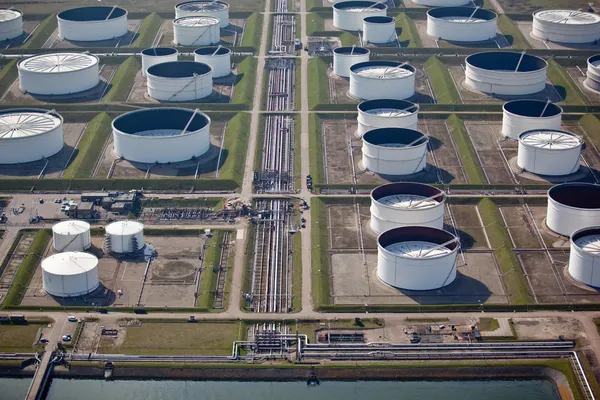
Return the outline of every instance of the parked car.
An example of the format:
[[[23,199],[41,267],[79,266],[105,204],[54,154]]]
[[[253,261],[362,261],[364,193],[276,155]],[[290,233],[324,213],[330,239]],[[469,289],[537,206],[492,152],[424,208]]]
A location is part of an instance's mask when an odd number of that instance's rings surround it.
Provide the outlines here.
[[[62,338],[63,341],[67,342],[71,341],[72,337],[70,334],[65,334],[67,335],[63,335]]]
[[[40,341],[40,343],[48,343],[49,341],[50,340],[46,338],[42,338],[38,341]]]
[[[72,316],[68,316],[68,321],[71,322],[76,322],[78,321],[77,317],[70,315]]]

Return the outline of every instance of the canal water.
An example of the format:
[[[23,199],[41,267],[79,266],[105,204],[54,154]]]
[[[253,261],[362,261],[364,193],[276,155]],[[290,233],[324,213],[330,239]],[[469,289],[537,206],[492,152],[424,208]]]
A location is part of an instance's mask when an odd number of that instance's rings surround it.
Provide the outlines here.
[[[119,380],[111,381],[84,379],[53,379],[45,400],[98,400],[117,399],[140,400],[187,399],[220,400],[240,399],[249,400],[360,400],[395,399],[410,400],[414,399],[457,400],[477,399],[496,400],[516,399],[523,400],[556,400],[560,399],[555,386],[550,382],[542,380],[502,381],[339,381],[324,381],[318,386],[308,387],[304,381],[284,382],[195,381],[177,381]],[[10,385],[0,380],[1,399],[20,399],[24,397],[5,397]]]

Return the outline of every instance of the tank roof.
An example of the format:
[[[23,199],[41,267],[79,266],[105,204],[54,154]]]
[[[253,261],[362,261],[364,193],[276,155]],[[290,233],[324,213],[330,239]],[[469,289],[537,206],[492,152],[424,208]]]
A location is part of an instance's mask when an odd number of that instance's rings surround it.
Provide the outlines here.
[[[375,99],[361,102],[358,106],[358,110],[370,114],[381,116],[392,117],[413,114],[419,111],[419,105],[406,100],[388,99]]]
[[[387,203],[396,202],[392,197],[401,196],[408,196],[403,198],[399,197],[397,199],[404,201],[400,208],[410,208],[415,206],[424,207],[427,205],[419,202],[419,200],[431,198],[431,205],[436,205],[445,201],[446,197],[446,193],[442,190],[433,186],[419,183],[409,182],[397,182],[379,186],[371,192],[371,199],[381,204],[395,208],[397,208]],[[431,197],[436,196],[435,199]]]
[[[405,227],[393,228],[381,234],[377,239],[378,245],[387,250],[391,246],[399,244],[406,244],[410,246],[411,243],[429,243],[428,250],[438,245],[447,244],[441,249],[445,254],[457,250],[459,246],[459,241],[457,237],[449,232],[441,229],[422,226],[407,226]],[[394,254],[403,255],[395,251]],[[414,254],[411,258],[415,256]]]
[[[498,18],[498,15],[494,12],[490,10],[481,8],[476,9],[471,7],[441,7],[437,8],[434,8],[427,11],[427,15],[433,18],[447,19],[450,17],[459,17],[454,22],[463,22],[465,23],[481,21],[490,21]]]
[[[355,64],[350,67],[351,72],[367,78],[382,79],[392,79],[410,76],[415,73],[415,68],[409,64],[393,61],[367,61]]]
[[[376,145],[384,147],[404,147],[410,144],[413,146],[420,146],[428,143],[429,139],[422,133],[416,130],[405,128],[379,128],[368,131],[364,134],[362,139],[366,142],[372,145]]]
[[[552,187],[548,192],[548,197],[561,204],[568,207],[591,210],[600,210],[600,186],[588,183],[565,183]]]
[[[536,118],[544,118],[553,117],[562,114],[563,111],[561,107],[553,103],[547,103],[546,101],[536,100],[516,100],[507,102],[503,106],[503,110],[517,116]]]
[[[563,150],[575,148],[581,146],[583,142],[582,142],[581,138],[569,132],[549,129],[535,129],[524,132],[519,135],[519,141],[528,146],[549,150]]]
[[[52,231],[59,234],[68,235],[74,235],[83,233],[90,230],[90,224],[84,221],[74,220],[70,220],[66,221],[60,222],[52,226]]]
[[[371,16],[363,19],[363,21],[368,23],[383,24],[391,23],[395,22],[395,18],[390,16]]]
[[[86,22],[110,20],[119,18],[127,14],[126,10],[120,7],[114,6],[91,6],[87,7],[82,7],[74,8],[63,11],[58,14],[59,19],[77,22]]]
[[[0,9],[0,22],[5,22],[9,21],[22,17],[23,13],[21,11],[14,9]]]
[[[136,221],[125,220],[123,221],[118,221],[110,224],[106,226],[106,233],[113,235],[131,235],[136,234],[143,231],[144,225]]]
[[[465,59],[466,63],[478,68],[493,71],[511,72],[515,73],[536,71],[546,69],[548,65],[546,61],[539,57],[527,54],[524,54],[520,64],[519,63],[522,54],[516,52],[494,51],[472,54]],[[518,70],[516,70],[518,64]]]
[[[216,0],[197,0],[193,1],[189,1],[178,3],[174,7],[183,11],[192,12],[197,12],[218,11],[230,8],[229,7],[229,4],[225,2]]]
[[[338,47],[333,49],[334,54],[353,55],[359,55],[370,54],[370,50],[364,47],[354,46],[346,46],[342,47]]]
[[[217,25],[220,24],[219,18],[208,16],[187,16],[183,17],[173,20],[173,24],[190,27],[197,27]]]
[[[232,52],[229,48],[221,46],[209,46],[207,47],[202,47],[195,50],[194,51],[195,54],[202,55],[224,55],[229,54]]]
[[[59,126],[63,120],[59,114],[40,109],[28,109],[10,109],[0,111],[0,141],[5,140],[18,139],[42,135],[53,130]]]
[[[18,68],[32,72],[52,74],[70,72],[86,69],[98,64],[99,61],[97,57],[93,55],[84,53],[50,53],[48,54],[39,54],[19,61]]]
[[[552,10],[540,10],[533,13],[533,17],[537,19],[552,23],[566,25],[587,25],[600,23],[600,16],[595,14],[576,10],[560,9],[554,9]]]
[[[386,10],[387,6],[384,4],[379,2],[365,1],[342,1],[334,4],[333,7],[334,9],[343,10],[351,12],[371,12],[371,10]]]
[[[178,61],[173,61],[161,63],[153,65],[147,69],[147,74],[159,77],[170,78],[190,78],[196,75],[204,75],[209,73],[213,70],[208,64],[192,61],[185,61],[182,60]]]
[[[141,54],[148,56],[162,56],[171,55],[177,53],[177,49],[169,47],[151,47],[153,48],[149,48],[142,50]]]
[[[70,275],[76,275],[83,274],[96,268],[97,268],[98,262],[97,257],[91,254],[82,252],[64,252],[55,254],[43,260],[41,264],[43,271],[56,275],[61,275],[65,276]]]
[[[112,123],[113,129],[126,134],[144,136],[170,136],[181,135],[187,124],[186,134],[191,134],[200,130],[210,124],[210,119],[206,114],[199,112],[194,113],[192,109],[181,108],[161,107],[162,108],[142,109],[123,114],[114,119]],[[194,116],[190,124],[188,123],[193,114]]]
[[[594,226],[592,227],[586,227],[578,230],[574,232],[571,236],[571,242],[578,247],[583,250],[594,255],[600,255],[600,226]]]

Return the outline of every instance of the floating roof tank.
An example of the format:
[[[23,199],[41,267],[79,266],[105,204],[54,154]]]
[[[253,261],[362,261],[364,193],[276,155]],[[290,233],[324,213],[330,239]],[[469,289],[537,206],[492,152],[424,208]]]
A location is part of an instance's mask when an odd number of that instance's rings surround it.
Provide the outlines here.
[[[147,83],[148,95],[156,100],[175,102],[198,100],[207,97],[212,94],[213,74],[212,68],[207,64],[191,61],[176,61],[157,64],[147,69]]]
[[[586,183],[565,183],[552,187],[548,192],[548,202],[546,224],[549,229],[563,236],[570,236],[574,232],[585,227],[600,225],[600,186]]]
[[[363,47],[350,46],[346,47],[338,47],[333,50],[333,73],[342,77],[350,77],[350,67],[358,63],[369,61],[370,54],[370,50]]]
[[[583,84],[588,88],[593,90],[600,91],[600,55],[595,55],[587,59],[587,66],[586,79]]]
[[[537,100],[516,100],[507,102],[503,106],[503,113],[502,132],[503,136],[516,140],[518,140],[521,133],[534,129],[546,129],[557,130],[561,128],[562,114],[562,108],[553,103]]]
[[[584,12],[576,10],[557,9],[553,10],[544,10],[533,12],[533,21],[531,35],[536,38],[544,41],[548,41],[573,44],[594,42],[600,39],[600,16],[593,13]]]
[[[13,39],[23,34],[23,14],[21,11],[13,9],[0,9],[0,41],[8,40]]]
[[[194,50],[194,61],[209,65],[213,71],[213,78],[219,78],[227,76],[231,74],[231,50],[228,48],[220,46],[213,46],[209,47],[205,47]]]
[[[368,131],[379,128],[406,128],[416,130],[418,129],[418,117],[419,105],[405,100],[387,99],[378,99],[374,100],[368,100],[363,102],[358,105],[358,128],[357,133],[360,138]]]
[[[394,61],[369,61],[352,65],[350,68],[350,81],[349,94],[354,97],[359,99],[368,100],[386,98],[403,100],[412,97],[415,93],[415,68],[407,63],[403,63]]]
[[[443,7],[428,10],[427,15],[427,34],[432,37],[449,41],[462,42],[477,42],[486,41],[495,38],[497,34],[497,23],[498,15],[494,12],[490,10],[480,8],[462,7]]]
[[[384,16],[372,16],[364,18],[363,23],[363,34],[362,39],[364,43],[369,43],[382,44],[397,41],[396,26],[396,20],[394,17]]]
[[[165,62],[169,62],[178,61],[178,57],[179,53],[175,48],[163,47],[154,47],[142,50],[141,54],[142,64],[142,75],[146,76],[147,69],[156,64],[159,64]]]
[[[570,242],[570,251],[568,269],[569,275],[574,279],[579,282],[592,287],[600,288],[600,226],[582,228],[574,232],[571,237]]]
[[[204,46],[216,44],[220,41],[220,21],[218,18],[201,16],[191,16],[176,19],[173,21],[174,39],[174,44],[182,46]]]
[[[362,138],[362,155],[363,153],[362,163],[363,167],[368,170],[383,175],[412,175],[423,171],[426,165],[427,148],[429,140],[427,136],[416,130],[401,128],[378,128],[365,133]]]
[[[518,156],[517,163],[519,168],[538,175],[557,176],[569,175],[578,171],[580,167],[580,158],[583,142],[580,137],[568,132],[559,130],[539,129],[536,129],[524,132],[519,135]]]
[[[176,4],[175,7],[175,19],[179,18],[192,16],[211,17],[218,18],[220,22],[220,28],[226,28],[229,24],[229,6],[226,2],[210,0],[198,0],[194,1],[188,1]]]
[[[363,22],[364,18],[372,16],[386,16],[387,11],[387,7],[383,2],[361,1],[343,1],[337,2],[333,5],[333,24],[335,28],[351,31],[360,31],[363,27]]]
[[[67,10],[61,12],[57,15],[58,27],[58,34],[59,38],[73,41],[97,41],[108,40],[125,35],[128,31],[127,10],[116,6],[91,6],[89,7],[80,7]]]

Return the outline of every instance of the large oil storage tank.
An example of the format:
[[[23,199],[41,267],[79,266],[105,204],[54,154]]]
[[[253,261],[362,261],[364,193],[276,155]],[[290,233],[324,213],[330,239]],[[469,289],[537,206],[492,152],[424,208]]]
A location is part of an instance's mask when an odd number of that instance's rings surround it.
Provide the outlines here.
[[[394,287],[407,290],[432,290],[444,287],[452,283],[456,278],[457,270],[457,255],[460,243],[456,236],[444,230],[425,226],[409,226],[391,229],[381,234],[378,239],[377,277],[385,283]]]
[[[386,16],[387,11],[387,7],[383,2],[361,1],[346,1],[336,2],[333,6],[333,24],[335,28],[351,31],[362,31],[364,18],[374,16]]]
[[[114,119],[112,123],[114,152],[117,156],[133,162],[152,163],[162,163],[186,161],[202,155],[208,151],[210,146],[210,118],[200,111],[182,108],[166,108],[142,109],[123,114]]]
[[[497,52],[484,52],[471,55],[466,58],[465,85],[472,89],[487,93],[502,95],[524,95],[536,93],[546,89],[546,78],[547,62],[539,57],[521,53],[499,51]]]
[[[81,92],[93,88],[100,83],[99,66],[99,59],[94,55],[82,53],[51,53],[37,55],[23,59],[18,64],[19,88],[24,92],[43,95],[60,95]]]
[[[53,247],[59,252],[83,251],[89,248],[91,244],[90,224],[84,221],[74,220],[69,220],[67,221],[59,222],[52,227],[53,237]]]
[[[231,50],[228,48],[220,46],[213,46],[209,47],[205,47],[194,50],[194,61],[209,65],[213,71],[213,78],[218,78],[227,76],[231,74]]]
[[[153,65],[147,71],[147,83],[148,95],[155,99],[163,101],[189,101],[201,99],[208,96],[212,93],[213,75],[212,69],[209,65],[192,61],[174,61]]]
[[[377,235],[394,228],[406,226],[424,226],[442,229],[444,224],[446,193],[438,188],[424,184],[408,182],[386,184],[378,187],[371,192],[371,203],[370,210],[371,214],[370,227]]]
[[[418,126],[418,117],[419,105],[405,100],[387,99],[379,99],[375,100],[369,100],[362,102],[358,105],[358,118],[357,116],[358,125],[357,133],[360,138],[368,131],[379,128],[405,128],[417,130]]]
[[[333,50],[333,73],[342,77],[350,77],[350,67],[358,63],[369,61],[370,54],[370,50],[363,47],[350,46],[346,47],[338,47]]]
[[[165,62],[169,62],[178,61],[179,52],[175,48],[161,47],[155,47],[142,50],[141,54],[142,64],[142,75],[146,76],[147,69],[156,64],[159,64]]]
[[[142,249],[144,246],[143,224],[135,221],[126,220],[124,221],[117,221],[106,226],[106,245],[110,252],[121,254],[134,253]]]
[[[449,41],[462,42],[475,42],[486,41],[494,38],[497,34],[497,23],[498,15],[494,12],[490,10],[480,8],[460,7],[442,7],[428,10],[427,15],[427,34],[432,37]]]
[[[14,9],[0,9],[0,41],[8,40],[13,39],[23,34],[23,16],[22,12]]]
[[[382,44],[392,42],[397,40],[396,27],[396,20],[394,17],[384,16],[372,16],[363,19],[363,42],[368,43]]]
[[[412,97],[415,93],[415,81],[416,71],[414,67],[408,64],[394,61],[369,61],[356,64],[350,67],[350,81],[349,94],[356,98],[366,100],[386,98],[397,99],[406,99]]]
[[[182,46],[206,46],[215,44],[220,41],[220,36],[219,19],[212,17],[191,16],[179,18],[173,21],[174,39],[174,44]]]
[[[216,0],[201,0],[199,1],[190,1],[179,3],[175,5],[175,19],[190,16],[213,17],[219,19],[220,28],[226,28],[229,24],[229,5],[225,2]]]
[[[464,6],[474,4],[469,0],[410,0],[415,4],[432,7],[447,7]]]
[[[597,288],[600,288],[600,226],[588,227],[578,230],[571,235],[570,242],[570,249],[568,269],[569,275],[574,279],[583,284]]]
[[[125,9],[115,6],[92,6],[88,7],[80,7],[67,10],[61,12],[57,15],[58,27],[58,34],[59,38],[73,41],[97,41],[113,39],[125,35],[128,31],[128,13]]]
[[[580,156],[583,144],[582,138],[567,131],[544,129],[535,129],[524,132],[519,135],[518,153],[517,160],[518,167],[525,171],[540,175],[555,176],[569,175],[578,171],[580,167]]]
[[[502,132],[503,136],[516,140],[518,140],[521,133],[534,129],[548,129],[555,130],[561,128],[562,115],[563,109],[555,104],[548,101],[532,100],[515,100],[503,104],[503,113]]]
[[[46,110],[21,108],[22,109],[9,109],[0,111],[0,164],[15,164],[36,161],[55,155],[62,149],[64,144],[63,133],[63,117],[55,112]]]
[[[60,297],[71,297],[82,296],[90,293],[97,289],[100,284],[98,270],[98,261],[97,257],[89,253],[77,252],[64,252],[55,254],[43,260],[41,264],[43,280],[43,288],[49,295]]]
[[[600,55],[595,55],[587,59],[587,64],[586,79],[584,82],[585,86],[593,90],[600,91]]]
[[[594,226],[600,226],[600,186],[587,183],[565,183],[552,187],[548,192],[548,200],[546,224],[549,229],[563,236],[570,236],[574,232],[585,227]]]
[[[593,13],[584,12],[576,10],[557,9],[553,10],[544,10],[533,12],[533,21],[531,35],[541,40],[563,43],[589,43],[600,39],[600,16]]]
[[[429,140],[427,136],[416,130],[401,128],[378,128],[365,133],[362,138],[362,165],[365,169],[379,174],[388,175],[411,175],[423,171],[426,165],[427,148]]]

